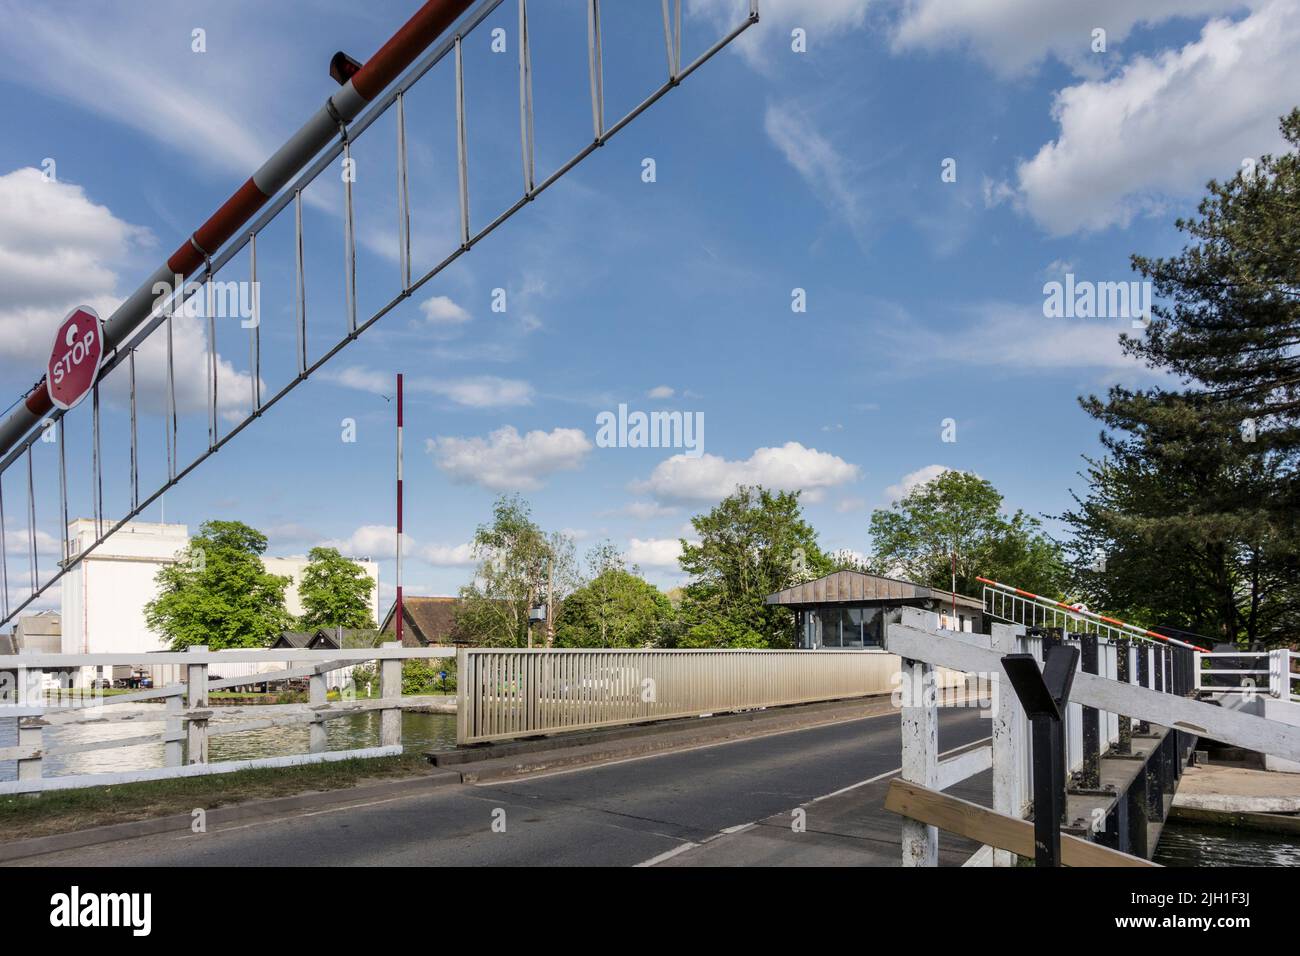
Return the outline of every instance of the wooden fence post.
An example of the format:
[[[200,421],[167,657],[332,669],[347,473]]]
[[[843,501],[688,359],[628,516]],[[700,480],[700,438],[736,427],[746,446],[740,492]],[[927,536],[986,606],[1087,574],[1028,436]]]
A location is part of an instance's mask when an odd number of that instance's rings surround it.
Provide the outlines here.
[[[208,723],[211,713],[208,709],[208,664],[204,662],[187,664],[186,712],[188,745],[188,764],[208,763]],[[208,645],[195,645],[187,648],[187,652],[207,654]]]
[[[312,716],[312,720],[309,726],[309,748],[312,753],[322,752],[326,750],[326,730],[323,713],[315,712]],[[327,704],[327,691],[326,674],[317,672],[309,677],[309,705],[313,708]]]
[[[398,659],[385,659],[380,662],[381,677],[380,682],[381,697],[386,701],[395,701],[381,710],[381,746],[401,745],[401,719],[400,698],[402,694],[402,661]],[[401,648],[401,644],[397,642],[387,642],[381,645],[384,648]]]
[[[992,721],[993,805],[996,812],[1020,818],[1022,811],[1017,777],[1020,771],[1021,759],[1019,744],[1021,733],[1015,694],[999,673],[994,675],[995,708]],[[1002,656],[1018,652],[1015,631],[1011,625],[996,623],[992,625],[991,647]],[[992,858],[994,867],[1011,867],[1015,865],[1015,855],[1008,851],[994,848]]]
[[[935,669],[929,664],[905,658],[900,658],[903,687],[901,715],[902,778],[934,790],[938,785],[937,694]],[[902,865],[906,867],[938,866],[937,828],[904,817],[902,824]],[[902,619],[905,625],[924,628],[931,633],[938,632],[938,614],[923,612],[909,614],[906,608]]]
[[[180,694],[174,693],[167,697],[165,704],[164,751],[164,765],[168,767],[179,767],[183,764],[182,741],[184,735],[183,702]]]

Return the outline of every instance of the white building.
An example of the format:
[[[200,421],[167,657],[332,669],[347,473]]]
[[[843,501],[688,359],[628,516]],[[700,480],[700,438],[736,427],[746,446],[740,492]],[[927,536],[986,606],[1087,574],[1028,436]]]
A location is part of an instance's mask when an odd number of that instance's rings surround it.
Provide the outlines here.
[[[139,522],[128,522],[72,568],[62,581],[62,653],[133,653],[166,650],[163,638],[146,627],[144,606],[157,595],[156,573],[165,565],[188,559],[189,534],[186,525]],[[297,586],[308,563],[307,557],[262,557],[268,572],[292,578],[286,593],[286,607],[294,616],[303,613]],[[68,525],[70,553],[78,554],[95,540],[95,521],[79,518]],[[373,582],[370,602],[372,616],[378,621],[378,565],[371,561],[357,561]]]

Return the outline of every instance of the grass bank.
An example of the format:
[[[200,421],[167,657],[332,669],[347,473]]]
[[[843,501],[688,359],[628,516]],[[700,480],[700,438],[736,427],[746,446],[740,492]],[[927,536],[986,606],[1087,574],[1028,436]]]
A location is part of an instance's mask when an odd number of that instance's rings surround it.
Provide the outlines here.
[[[222,774],[50,792],[35,796],[0,796],[0,843],[112,824],[190,812],[199,807],[207,810],[253,800],[349,788],[372,782],[425,775],[435,771],[421,753],[413,753],[390,757],[344,760],[336,762],[278,768],[258,768]]]

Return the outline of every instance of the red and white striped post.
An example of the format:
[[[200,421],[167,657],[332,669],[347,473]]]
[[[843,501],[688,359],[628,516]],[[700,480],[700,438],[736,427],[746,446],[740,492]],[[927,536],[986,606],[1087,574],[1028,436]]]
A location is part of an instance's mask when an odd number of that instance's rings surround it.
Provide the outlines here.
[[[395,561],[396,575],[395,631],[396,641],[401,645],[403,638],[402,547],[403,543],[403,374],[398,372],[396,383],[397,429],[396,452],[396,550]]]
[[[163,264],[103,322],[104,353],[117,349],[152,315],[160,297],[155,286],[176,287],[202,267],[333,139],[391,84],[469,8],[473,0],[429,0],[356,72],[347,78],[327,102],[207,219]],[[0,423],[0,454],[12,448],[54,408],[44,376]]]

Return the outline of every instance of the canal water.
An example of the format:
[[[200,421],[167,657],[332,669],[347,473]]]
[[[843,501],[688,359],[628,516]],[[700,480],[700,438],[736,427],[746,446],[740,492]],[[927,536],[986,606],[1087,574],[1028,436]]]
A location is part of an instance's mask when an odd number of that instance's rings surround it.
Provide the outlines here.
[[[1300,866],[1300,835],[1274,833],[1236,828],[1208,826],[1171,820],[1163,828],[1154,861],[1169,867]]]
[[[304,724],[269,728],[210,738],[210,760],[214,762],[306,753],[309,749],[309,727]],[[48,776],[145,769],[163,766],[164,754],[161,742],[44,758],[42,772]],[[44,729],[43,740],[49,747],[159,734],[164,726],[163,705],[141,705],[133,718],[97,724],[49,726]],[[407,752],[455,747],[455,715],[402,712],[402,744]],[[330,720],[327,724],[327,750],[343,750],[379,746],[380,713],[373,711]],[[17,745],[16,720],[0,718],[0,747]],[[0,781],[17,779],[15,762],[0,762]]]

